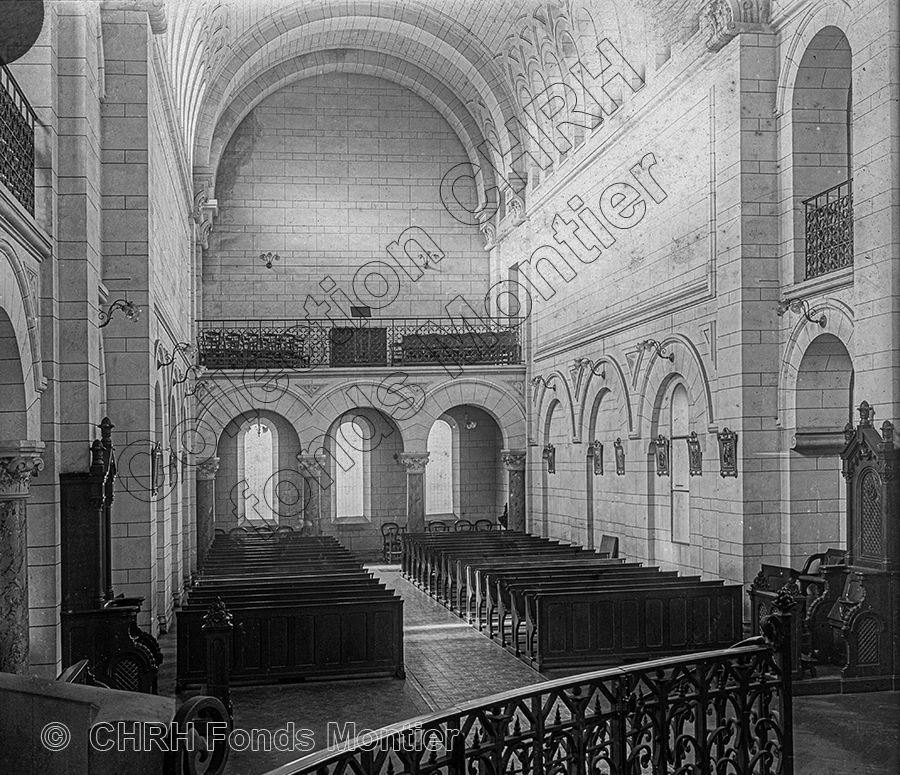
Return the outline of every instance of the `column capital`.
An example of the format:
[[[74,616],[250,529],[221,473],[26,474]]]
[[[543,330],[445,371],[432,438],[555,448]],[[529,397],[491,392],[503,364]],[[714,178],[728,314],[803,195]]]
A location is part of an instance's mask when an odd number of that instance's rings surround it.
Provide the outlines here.
[[[306,476],[312,478],[317,479],[319,475],[323,470],[321,462],[316,457],[314,453],[301,453],[296,455],[300,472]]]
[[[415,475],[418,474],[424,474],[426,465],[428,463],[430,452],[401,452],[398,457],[398,462],[405,467],[407,474]]]
[[[197,478],[200,480],[210,480],[214,479],[219,468],[220,462],[220,457],[212,457],[200,462],[197,466]]]
[[[527,457],[527,452],[523,450],[515,450],[505,449],[501,451],[501,459],[503,464],[507,471],[524,471]]]
[[[41,456],[45,446],[41,441],[25,441],[0,441],[0,500],[24,499],[30,495],[30,487],[31,479],[37,476],[45,465]]]

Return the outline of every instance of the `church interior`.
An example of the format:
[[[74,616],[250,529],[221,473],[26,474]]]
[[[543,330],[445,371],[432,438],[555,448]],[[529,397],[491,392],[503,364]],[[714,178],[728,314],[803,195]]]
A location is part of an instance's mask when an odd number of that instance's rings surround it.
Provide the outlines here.
[[[888,775],[900,771],[900,402],[900,4],[892,0],[10,0],[0,3],[0,771],[14,773],[273,775],[833,774]]]

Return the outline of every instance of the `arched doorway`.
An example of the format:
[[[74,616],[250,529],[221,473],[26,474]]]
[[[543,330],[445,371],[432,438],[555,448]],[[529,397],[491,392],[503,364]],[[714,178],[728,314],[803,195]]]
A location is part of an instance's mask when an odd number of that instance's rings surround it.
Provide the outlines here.
[[[828,547],[844,547],[846,543],[845,496],[839,455],[844,445],[843,430],[848,422],[852,422],[854,373],[852,359],[844,343],[832,334],[822,333],[811,342],[800,363],[795,390],[795,422],[790,455],[790,511],[788,543],[791,562],[796,565],[811,554]]]

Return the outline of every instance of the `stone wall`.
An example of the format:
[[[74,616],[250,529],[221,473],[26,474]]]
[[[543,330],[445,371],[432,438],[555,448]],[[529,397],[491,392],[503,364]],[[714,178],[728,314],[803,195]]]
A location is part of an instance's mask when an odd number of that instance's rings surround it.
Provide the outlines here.
[[[366,304],[379,317],[440,317],[445,304],[459,293],[479,304],[487,290],[488,262],[479,229],[456,222],[441,202],[441,178],[453,167],[468,160],[450,125],[427,101],[397,84],[363,75],[331,74],[296,82],[267,97],[248,114],[231,138],[218,169],[215,189],[220,212],[205,258],[203,276],[204,316],[212,318],[341,318],[349,315],[349,305]],[[281,258],[268,270],[258,257],[269,251]],[[423,250],[439,255],[424,269]]]

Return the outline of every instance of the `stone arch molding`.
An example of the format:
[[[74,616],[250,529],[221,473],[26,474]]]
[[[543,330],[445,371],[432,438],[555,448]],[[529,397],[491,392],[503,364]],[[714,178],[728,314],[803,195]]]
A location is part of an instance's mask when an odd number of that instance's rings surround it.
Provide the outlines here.
[[[561,407],[567,422],[572,441],[576,443],[579,441],[578,426],[576,422],[576,412],[577,400],[573,392],[573,388],[565,374],[560,369],[555,369],[543,376],[550,382],[549,388],[545,381],[533,396],[533,401],[537,407],[538,428],[543,439],[544,424],[550,409],[556,401]]]
[[[37,326],[36,305],[27,281],[25,270],[11,246],[4,241],[0,241],[0,253],[3,257],[0,261],[0,305],[8,316],[14,332],[23,377],[25,402],[25,439],[40,440],[40,425],[39,396],[44,386],[40,356],[37,340]]]
[[[23,361],[23,370],[27,362],[33,364],[31,375],[35,391],[41,393],[47,385],[43,375],[39,325],[39,276],[36,272],[27,268],[11,244],[5,240],[0,239],[0,254],[4,255],[15,279],[6,278],[3,288],[17,288],[22,304],[24,325],[22,329],[31,354],[29,361]]]
[[[489,210],[498,205],[487,201],[496,184],[492,166],[479,162],[479,151],[493,155],[493,147],[486,140],[473,116],[455,93],[434,76],[414,64],[388,54],[360,49],[340,54],[328,48],[303,53],[274,69],[267,70],[248,82],[221,113],[209,143],[208,158],[209,178],[213,187],[226,146],[243,119],[265,99],[287,85],[309,78],[333,72],[359,73],[388,80],[412,91],[431,105],[446,121],[458,138],[474,171],[479,201]],[[501,161],[495,157],[492,161],[493,168],[500,169]]]
[[[352,2],[346,0],[324,7],[272,14],[245,31],[229,48],[230,54],[212,76],[200,113],[195,137],[194,158],[199,165],[206,165],[212,133],[222,113],[245,85],[267,70],[281,67],[291,59],[310,49],[309,37],[321,37],[329,41],[330,47],[348,50],[366,49],[387,55],[400,50],[407,52],[406,59],[451,86],[464,104],[470,99],[481,96],[497,123],[505,126],[508,119],[512,118],[511,101],[504,91],[504,85],[488,52],[460,25],[448,22],[447,17],[430,10],[417,7],[413,12],[388,1],[372,7],[369,15],[360,16]],[[502,150],[505,156],[514,145],[507,136],[501,136]]]
[[[834,0],[825,6],[813,4],[807,9],[786,47],[786,53],[780,64],[780,70],[776,89],[775,116],[780,117],[791,111],[791,98],[803,56],[813,39],[822,29],[831,26],[842,31],[850,43],[851,53],[865,44],[857,39],[851,24],[850,4],[845,0]]]
[[[778,398],[776,426],[782,428],[796,428],[796,388],[802,360],[812,342],[822,334],[829,333],[835,336],[846,348],[852,359],[854,354],[852,344],[855,322],[852,306],[838,299],[829,297],[810,305],[810,317],[817,317],[824,312],[826,317],[826,324],[823,328],[816,322],[810,322],[801,316],[790,332],[780,367],[778,387]]]
[[[462,376],[448,379],[427,391],[422,409],[409,424],[409,449],[427,451],[427,437],[433,422],[448,410],[456,406],[466,404],[481,409],[493,418],[501,432],[503,449],[525,450],[527,440],[527,433],[524,407],[511,386],[504,383],[478,377]]]
[[[677,333],[671,334],[660,341],[660,347],[669,349],[676,357],[673,363],[645,350],[640,355],[635,367],[636,374],[640,375],[640,388],[637,396],[640,406],[637,424],[630,438],[640,439],[643,431],[650,432],[655,415],[657,399],[664,384],[671,380],[674,375],[680,375],[683,379],[692,404],[699,401],[704,410],[707,432],[714,433],[718,431],[715,408],[708,374],[700,351],[687,335]],[[661,369],[661,364],[670,364],[667,370]]]
[[[587,438],[590,431],[590,410],[597,395],[602,391],[608,392],[612,390],[610,383],[613,376],[621,392],[621,401],[625,414],[626,432],[630,438],[634,431],[634,423],[632,407],[632,398],[624,370],[617,359],[609,355],[599,356],[589,371],[580,392],[576,422],[583,438]],[[607,371],[605,379],[598,371],[600,366],[611,368],[611,373]],[[591,387],[596,383],[597,387],[592,392]]]
[[[216,386],[201,394],[198,400],[197,418],[190,431],[199,435],[198,443],[204,447],[203,452],[210,452],[206,457],[215,456],[214,448],[209,451],[210,441],[215,446],[228,424],[238,417],[255,415],[257,411],[279,414],[296,428],[302,427],[313,411],[307,400],[286,383],[260,380],[239,384],[225,384],[213,378],[211,382]],[[193,448],[194,453],[200,454],[200,450]]]

